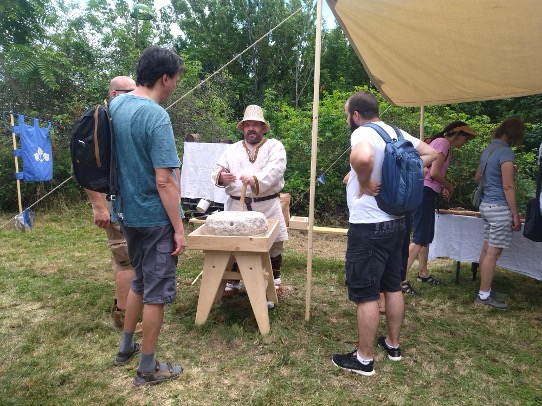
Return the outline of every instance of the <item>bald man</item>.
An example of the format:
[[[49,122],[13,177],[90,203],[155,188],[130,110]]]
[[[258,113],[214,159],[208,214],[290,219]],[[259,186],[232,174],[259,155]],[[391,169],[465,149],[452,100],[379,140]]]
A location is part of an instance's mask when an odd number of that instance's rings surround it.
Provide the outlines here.
[[[128,256],[126,238],[121,234],[119,224],[112,222],[110,214],[110,202],[106,200],[105,194],[85,189],[93,208],[94,222],[98,227],[105,229],[112,255],[112,269],[115,287],[115,297],[111,312],[112,325],[116,328],[123,329],[127,297],[130,289],[130,284],[134,274],[133,268]],[[136,87],[135,81],[129,77],[125,76],[117,76],[110,81],[109,94],[110,100],[119,95],[133,91]],[[141,333],[141,325],[139,322],[135,332]]]

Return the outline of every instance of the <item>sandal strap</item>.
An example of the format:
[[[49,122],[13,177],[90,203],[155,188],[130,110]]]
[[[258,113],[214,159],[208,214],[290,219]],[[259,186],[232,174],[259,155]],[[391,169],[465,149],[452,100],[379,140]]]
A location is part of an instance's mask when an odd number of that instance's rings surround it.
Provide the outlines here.
[[[154,380],[155,380],[155,373],[159,371],[160,369],[160,364],[156,359],[155,362],[155,367],[153,371],[149,372],[142,372],[138,369],[136,372],[136,375],[141,378],[148,382]]]
[[[157,375],[161,372],[160,366],[161,366],[160,362],[156,360],[155,367],[153,371],[144,373],[138,370],[136,372],[137,377],[141,378],[146,382],[158,382],[170,379],[174,376],[174,371],[172,363],[166,362],[165,364],[167,368],[167,372],[172,376],[170,377],[163,375]],[[161,371],[164,372],[166,371]]]
[[[426,283],[427,283],[433,286],[441,285],[442,283],[436,279],[431,275],[430,275],[427,277],[422,277],[419,275],[418,274],[418,279],[423,282]]]
[[[130,357],[134,354],[139,351],[140,345],[139,343],[135,342],[134,341],[134,345],[132,351],[123,352],[119,352],[117,353],[117,357]]]

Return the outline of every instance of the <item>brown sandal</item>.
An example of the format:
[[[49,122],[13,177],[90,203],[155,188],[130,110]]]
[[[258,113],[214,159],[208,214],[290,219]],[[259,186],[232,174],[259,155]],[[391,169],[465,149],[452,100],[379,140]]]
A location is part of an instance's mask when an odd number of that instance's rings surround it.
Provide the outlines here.
[[[150,385],[154,385],[170,380],[178,378],[181,373],[183,372],[183,368],[180,366],[174,366],[169,363],[162,364],[168,369],[163,370],[160,368],[160,364],[157,360],[156,363],[155,368],[153,372],[143,373],[138,370],[136,371],[136,375],[133,382],[134,386]]]

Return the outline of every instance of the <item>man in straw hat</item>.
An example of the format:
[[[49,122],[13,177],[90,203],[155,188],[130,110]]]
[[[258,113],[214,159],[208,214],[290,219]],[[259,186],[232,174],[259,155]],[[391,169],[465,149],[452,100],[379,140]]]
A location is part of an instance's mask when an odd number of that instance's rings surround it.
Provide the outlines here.
[[[212,179],[216,186],[224,188],[229,197],[224,207],[225,211],[238,210],[240,206],[240,198],[243,185],[247,185],[245,203],[246,209],[261,212],[269,219],[280,220],[280,232],[270,250],[271,261],[275,285],[278,294],[282,293],[280,269],[284,247],[284,241],[288,239],[287,230],[279,199],[279,193],[284,185],[284,174],[287,162],[285,149],[281,142],[275,139],[268,139],[263,135],[270,131],[270,125],[265,121],[262,108],[256,105],[249,105],[245,110],[243,119],[235,127],[244,134],[244,139],[235,143],[227,148],[215,166],[212,175]],[[232,296],[239,292],[240,282],[229,281],[226,286],[223,296]]]

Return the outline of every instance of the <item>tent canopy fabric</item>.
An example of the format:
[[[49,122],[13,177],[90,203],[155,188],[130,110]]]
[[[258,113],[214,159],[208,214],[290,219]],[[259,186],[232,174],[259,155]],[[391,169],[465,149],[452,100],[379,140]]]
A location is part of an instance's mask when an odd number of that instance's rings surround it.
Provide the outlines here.
[[[420,106],[508,98],[542,93],[542,1],[535,0],[326,0],[374,84],[387,100],[398,106]]]

